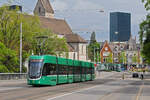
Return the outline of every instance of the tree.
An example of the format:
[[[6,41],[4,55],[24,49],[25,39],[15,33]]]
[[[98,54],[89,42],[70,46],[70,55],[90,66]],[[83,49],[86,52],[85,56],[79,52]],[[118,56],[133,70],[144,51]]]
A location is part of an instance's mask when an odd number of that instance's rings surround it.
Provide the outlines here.
[[[9,53],[4,52],[4,51],[0,53],[0,54],[4,56],[1,58],[1,61],[3,68],[5,65],[5,63],[3,63],[2,62],[5,62],[5,60],[6,59],[9,61],[7,62],[8,66],[12,64],[12,65],[16,70],[15,66],[19,66],[19,62],[18,57],[19,59],[20,38],[20,24],[22,21],[23,38],[22,36],[23,44],[23,62],[27,59],[30,54],[31,56],[32,50],[36,55],[39,48],[37,48],[37,42],[36,37],[39,36],[47,35],[48,37],[43,48],[46,55],[47,54],[56,55],[60,55],[64,53],[64,52],[68,52],[68,49],[66,41],[64,38],[60,38],[49,30],[47,29],[42,28],[39,17],[37,16],[32,16],[25,13],[19,13],[18,9],[14,10],[10,10],[9,7],[9,5],[5,5],[0,8],[0,41],[5,47],[5,49],[9,49],[6,51]],[[10,55],[16,59],[9,60],[8,59],[10,57],[6,57]],[[9,71],[12,69],[12,73],[13,72],[17,72],[11,68],[8,68]],[[14,62],[16,63],[14,64],[11,63],[15,63]],[[14,61],[12,60],[16,60]]]
[[[97,42],[96,41],[95,32],[92,32],[90,40],[90,44]]]
[[[136,55],[132,56],[132,61],[133,63],[137,63],[138,61],[138,57],[139,56]]]
[[[150,10],[150,1],[148,0],[142,0],[142,1],[145,5],[145,7],[147,11]]]
[[[64,38],[59,38],[57,35],[50,33],[47,31],[44,35],[48,36],[48,40],[47,38],[46,40],[42,47],[41,48],[44,54],[49,54],[59,56],[63,55],[63,54],[68,52],[68,47],[66,41],[66,39]],[[40,48],[37,48],[37,41],[36,44],[34,48],[34,51],[38,51],[40,50],[36,50]],[[67,57],[68,55],[69,54],[64,55]],[[38,54],[37,52],[36,54]]]
[[[99,62],[100,60],[100,45],[96,40],[95,33],[94,31],[91,35],[90,45],[89,43],[88,48],[88,56],[92,62],[93,61]],[[95,58],[95,59],[94,60],[94,58]]]
[[[141,21],[139,34],[140,42],[140,43],[142,47],[142,54],[145,59],[149,64],[150,62],[150,51],[149,53],[150,47],[150,14],[147,15],[145,21],[144,19],[142,23]],[[146,10],[149,11],[150,9],[150,1],[148,0],[142,0],[142,1],[145,5]]]
[[[0,42],[0,72],[17,72],[19,68],[18,66],[20,66],[18,64],[19,60],[15,51],[10,49],[6,48],[4,44]]]
[[[119,56],[118,58],[120,63],[124,63],[124,65],[127,61],[126,55],[124,51],[122,51]]]
[[[106,59],[106,63],[113,63],[113,54],[111,52],[108,57]]]
[[[38,17],[34,16],[36,17],[32,18],[34,17],[30,17],[25,14],[19,14],[17,9],[15,10],[9,10],[9,5],[7,6],[2,6],[0,9],[0,42],[1,42],[8,48],[12,50],[15,50],[17,54],[18,57],[19,55],[19,50],[20,46],[19,48],[20,42],[20,24],[22,21],[23,25],[23,50],[24,54],[23,52],[23,57],[26,57],[25,55],[29,52],[32,47],[32,44],[34,40],[33,39],[34,36],[36,36],[36,34],[32,32],[39,32],[40,28],[40,26],[39,22]],[[22,58],[24,59],[26,58]]]
[[[23,28],[22,26],[23,32],[23,50],[27,52],[31,52],[31,50],[34,50],[34,53],[37,45],[36,36],[46,35],[49,37],[47,41],[45,42],[49,45],[47,45],[47,49],[45,49],[45,52],[49,54],[53,54],[53,52],[59,52],[59,54],[65,51],[67,51],[67,47],[66,40],[63,38],[59,38],[53,33],[50,30],[42,28],[40,22],[39,17],[37,16],[31,16],[24,13],[22,14],[18,14],[18,10],[9,10],[8,7],[4,6],[1,8],[0,9],[0,41],[5,44],[6,47],[17,51],[18,55],[19,54],[20,34],[20,25],[21,21],[23,24]]]

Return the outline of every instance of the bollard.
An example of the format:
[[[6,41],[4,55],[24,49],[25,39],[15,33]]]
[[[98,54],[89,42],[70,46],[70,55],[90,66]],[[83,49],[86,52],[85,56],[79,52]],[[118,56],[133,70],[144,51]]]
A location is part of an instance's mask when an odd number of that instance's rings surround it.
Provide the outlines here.
[[[125,74],[123,72],[122,77],[123,81],[125,78]]]

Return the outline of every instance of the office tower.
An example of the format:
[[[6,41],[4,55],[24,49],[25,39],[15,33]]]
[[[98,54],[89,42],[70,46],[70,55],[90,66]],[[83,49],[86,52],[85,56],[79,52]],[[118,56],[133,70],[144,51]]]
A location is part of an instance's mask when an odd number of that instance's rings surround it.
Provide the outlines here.
[[[114,12],[110,13],[110,42],[124,42],[129,40],[130,39],[131,31],[131,14],[129,13],[117,12]]]

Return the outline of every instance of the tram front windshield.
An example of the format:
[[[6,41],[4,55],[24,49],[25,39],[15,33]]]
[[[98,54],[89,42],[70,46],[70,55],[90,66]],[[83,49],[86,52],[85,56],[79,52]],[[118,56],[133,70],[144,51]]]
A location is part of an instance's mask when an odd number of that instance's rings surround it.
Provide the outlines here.
[[[32,60],[31,62],[30,60],[29,69],[29,76],[31,79],[38,78],[40,77],[43,64],[43,62],[42,61]]]

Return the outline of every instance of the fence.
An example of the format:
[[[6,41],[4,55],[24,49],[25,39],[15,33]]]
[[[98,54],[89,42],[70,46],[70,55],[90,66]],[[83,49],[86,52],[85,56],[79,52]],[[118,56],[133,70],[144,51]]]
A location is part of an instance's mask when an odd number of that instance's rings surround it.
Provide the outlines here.
[[[0,80],[11,80],[22,79],[26,79],[27,77],[27,73],[0,73]]]

